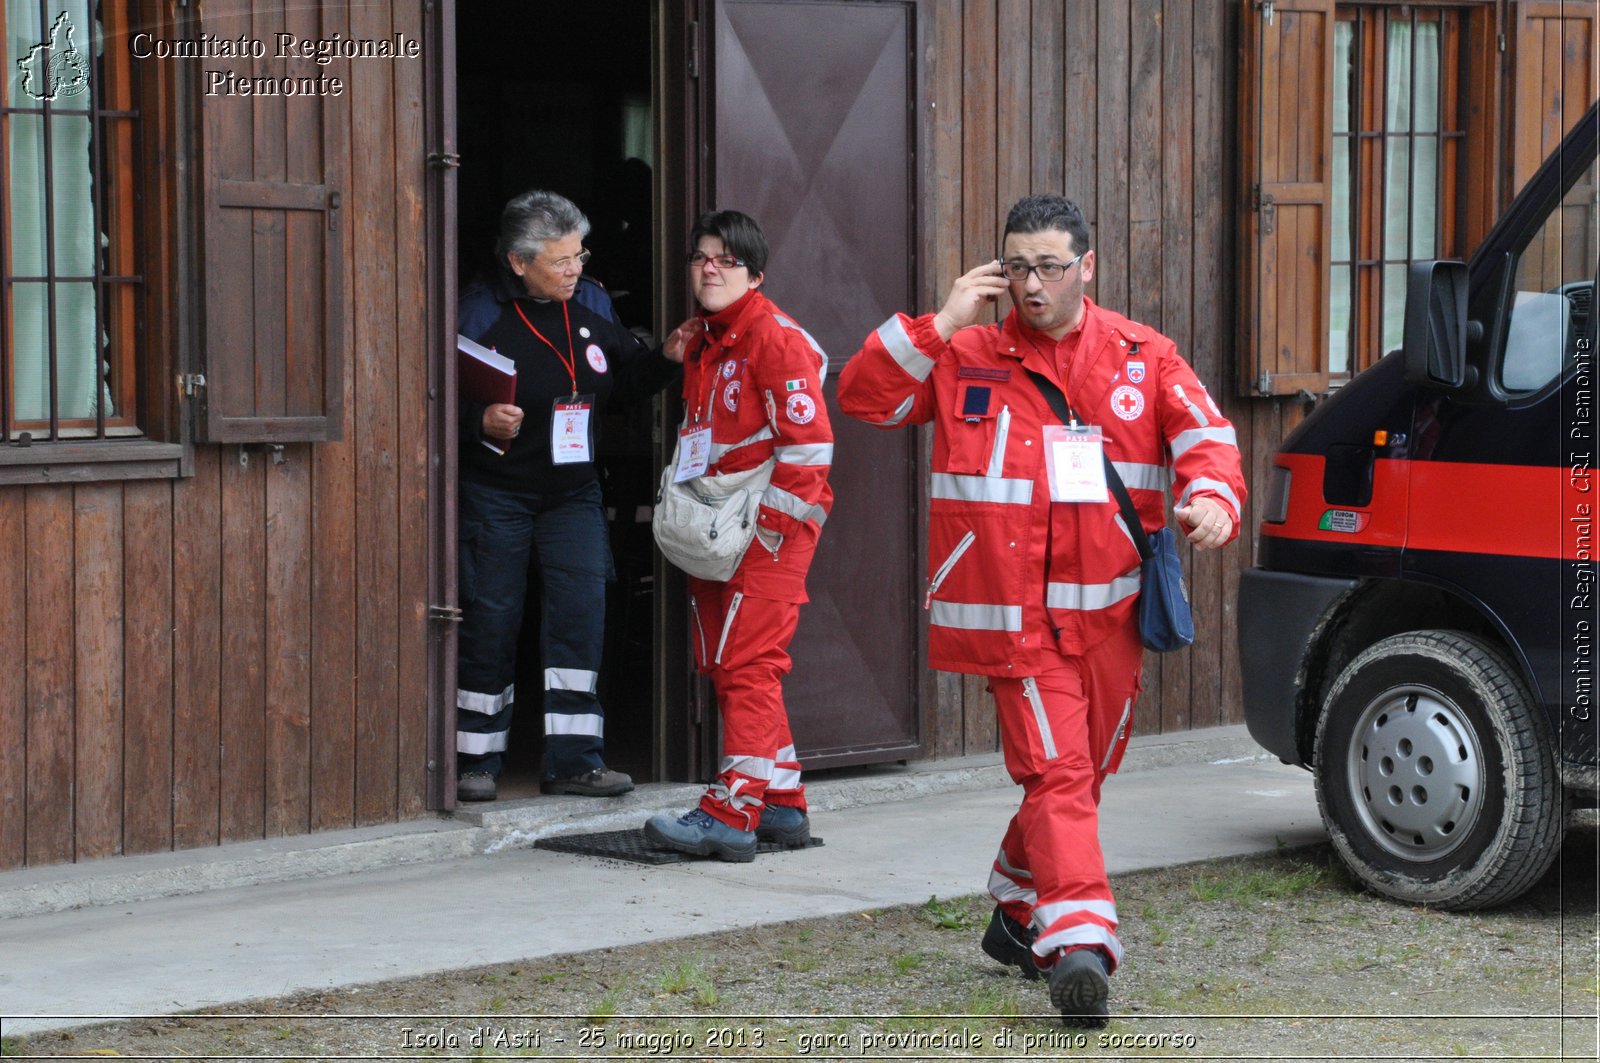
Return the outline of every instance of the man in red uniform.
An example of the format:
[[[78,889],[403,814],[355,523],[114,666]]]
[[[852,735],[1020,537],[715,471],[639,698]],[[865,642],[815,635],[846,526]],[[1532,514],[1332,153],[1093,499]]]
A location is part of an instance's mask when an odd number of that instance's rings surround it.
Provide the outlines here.
[[[717,778],[696,808],[678,819],[663,813],[647,821],[645,835],[657,845],[734,861],[753,860],[759,839],[799,846],[809,841],[809,824],[800,773],[780,685],[791,664],[787,651],[806,595],[805,578],[833,498],[827,479],[832,460],[832,435],[822,390],[828,360],[813,338],[760,292],[768,246],[756,221],[735,210],[702,215],[693,233],[689,264],[703,331],[686,356],[684,438],[710,431],[708,476],[752,469],[774,458],[771,479],[760,504],[755,537],[733,575],[725,583],[690,578],[689,589],[697,667],[712,679],[721,712],[723,753]],[[680,455],[693,449],[680,443]]]
[[[1121,960],[1117,915],[1098,840],[1097,807],[1103,777],[1118,766],[1139,688],[1142,648],[1136,622],[1141,558],[1102,479],[1107,456],[1130,492],[1147,532],[1165,523],[1164,491],[1170,481],[1177,515],[1196,549],[1220,548],[1235,537],[1246,492],[1234,432],[1169,338],[1090,301],[1084,293],[1096,267],[1086,222],[1075,203],[1043,194],[1018,201],[1007,218],[1001,259],[985,262],[956,280],[941,311],[915,318],[897,314],[876,331],[842,372],[838,396],[844,412],[887,429],[931,422],[935,425],[929,530],[930,665],[991,678],[1008,772],[1025,789],[1022,804],[1005,834],[989,880],[997,907],[983,943],[986,953],[1034,978],[1048,975],[1051,1000],[1069,1024],[1099,1026],[1107,1020],[1108,977]],[[1074,426],[1064,428],[1035,379],[1046,379],[1065,394]],[[1015,306],[999,326],[973,323],[1004,292]]]

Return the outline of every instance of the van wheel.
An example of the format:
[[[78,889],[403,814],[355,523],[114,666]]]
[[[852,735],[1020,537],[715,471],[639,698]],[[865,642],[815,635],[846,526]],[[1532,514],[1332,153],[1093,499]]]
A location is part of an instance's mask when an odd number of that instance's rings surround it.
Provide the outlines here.
[[[1314,761],[1319,808],[1336,850],[1358,879],[1374,891],[1401,901],[1446,909],[1476,909],[1506,902],[1528,890],[1547,870],[1559,849],[1565,813],[1549,723],[1507,658],[1497,648],[1459,631],[1422,631],[1388,637],[1363,650],[1335,679],[1318,722]]]

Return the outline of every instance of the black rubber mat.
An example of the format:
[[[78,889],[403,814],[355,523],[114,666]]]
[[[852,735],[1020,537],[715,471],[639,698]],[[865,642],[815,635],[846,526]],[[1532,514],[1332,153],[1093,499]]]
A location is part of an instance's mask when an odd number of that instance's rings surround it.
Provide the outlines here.
[[[535,847],[556,851],[610,858],[655,865],[709,858],[692,856],[675,850],[657,848],[645,838],[642,828],[626,830],[562,835],[540,839],[535,842]],[[758,855],[791,851],[791,847],[769,842],[760,842],[757,851]],[[822,838],[813,836],[803,848],[817,847],[823,844]]]

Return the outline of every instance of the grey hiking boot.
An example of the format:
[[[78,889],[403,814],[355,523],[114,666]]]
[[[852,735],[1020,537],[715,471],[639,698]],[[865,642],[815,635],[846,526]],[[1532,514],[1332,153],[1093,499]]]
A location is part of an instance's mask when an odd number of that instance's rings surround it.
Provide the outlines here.
[[[1035,961],[1032,945],[1038,933],[1032,928],[1011,919],[997,903],[981,943],[982,950],[994,960],[1004,965],[1017,967],[1023,978],[1037,981],[1043,974]]]
[[[475,771],[465,773],[459,776],[457,786],[457,800],[462,801],[474,802],[493,801],[497,796],[497,784],[494,776],[487,772]]]
[[[1062,954],[1050,972],[1048,985],[1051,1002],[1061,1013],[1065,1026],[1092,1029],[1104,1028],[1108,1022],[1109,971],[1107,962],[1098,948],[1074,948]]]
[[[697,807],[676,819],[669,813],[660,813],[650,818],[644,828],[644,835],[654,845],[700,856],[714,856],[725,861],[738,862],[752,862],[757,852],[756,832],[739,830],[716,819]]]
[[[617,796],[635,789],[631,776],[621,772],[607,769],[596,769],[575,777],[543,780],[540,785],[541,794],[550,795],[571,795],[595,797]]]
[[[791,848],[805,847],[810,842],[810,828],[808,815],[805,810],[792,806],[767,804],[763,807],[755,833],[758,841],[778,844]]]

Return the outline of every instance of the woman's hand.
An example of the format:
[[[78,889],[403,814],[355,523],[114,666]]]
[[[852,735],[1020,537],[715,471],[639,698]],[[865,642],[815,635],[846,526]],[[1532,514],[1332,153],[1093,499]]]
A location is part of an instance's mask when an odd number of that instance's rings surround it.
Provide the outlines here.
[[[524,414],[522,408],[509,404],[492,404],[483,413],[482,423],[483,435],[507,443],[519,433]]]
[[[662,350],[663,356],[675,363],[682,364],[689,345],[703,330],[704,326],[699,318],[690,318],[678,326],[667,338]]]

